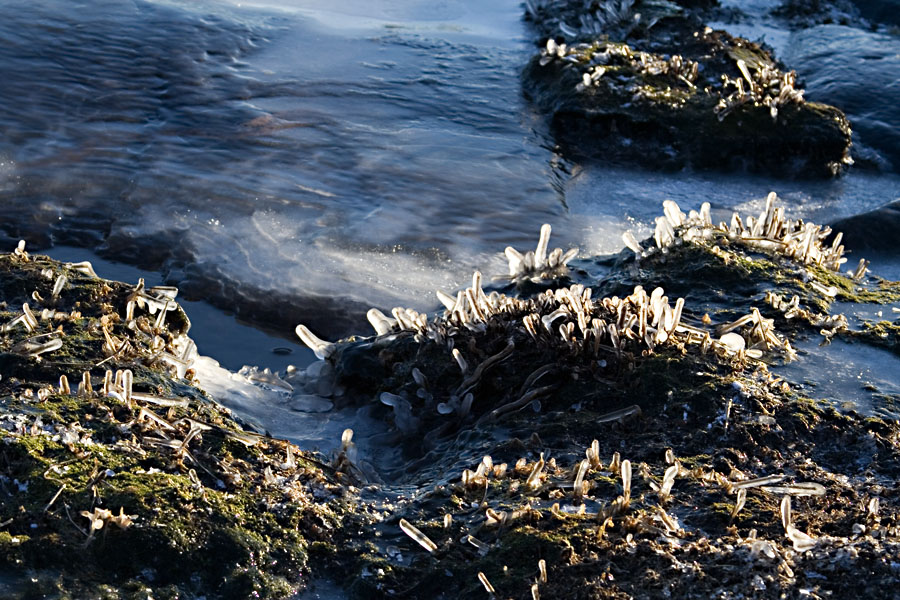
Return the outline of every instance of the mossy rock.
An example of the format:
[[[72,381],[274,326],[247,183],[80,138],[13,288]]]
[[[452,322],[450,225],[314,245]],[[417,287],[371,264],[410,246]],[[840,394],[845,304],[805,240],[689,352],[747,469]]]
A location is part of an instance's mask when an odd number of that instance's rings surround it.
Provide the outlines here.
[[[373,403],[381,390],[406,395],[423,430],[403,437],[411,467],[392,477],[402,491],[414,486],[417,494],[394,499],[389,513],[351,515],[352,530],[374,532],[376,536],[345,536],[336,544],[338,572],[354,572],[349,591],[353,598],[467,597],[487,593],[510,598],[552,597],[557,598],[700,598],[738,596],[775,599],[790,595],[800,585],[822,594],[847,595],[864,575],[866,593],[889,599],[893,563],[900,561],[900,496],[894,484],[900,462],[900,423],[837,411],[806,396],[806,388],[777,374],[783,358],[772,352],[759,360],[739,360],[685,343],[662,346],[650,352],[603,356],[603,368],[563,344],[528,343],[520,315],[508,312],[489,319],[484,330],[456,331],[455,347],[480,360],[498,354],[512,336],[517,346],[511,360],[495,364],[474,389],[475,400],[468,418],[441,416],[417,392],[413,368],[427,376],[429,393],[446,398],[464,377],[446,347],[411,331],[337,345],[333,358],[339,365],[350,348],[369,353],[369,361],[342,364],[375,365],[382,385],[356,398]],[[624,296],[638,285],[687,298],[682,318],[698,327],[730,321],[758,306],[788,340],[817,331],[835,299],[857,303],[894,302],[893,284],[870,277],[863,281],[814,265],[804,264],[720,230],[636,259],[625,250],[602,281],[570,280],[595,285],[595,297]],[[548,363],[556,368],[541,381],[554,389],[542,398],[537,414],[528,404],[493,421],[483,417],[518,396],[529,373]],[[800,313],[789,319],[766,303],[767,295],[797,296]],[[401,517],[435,544],[428,552],[400,528]],[[786,497],[790,497],[793,529],[785,529],[782,513]],[[584,492],[576,498],[574,484],[582,461]],[[660,491],[671,469],[676,474],[668,494]],[[386,427],[392,427],[391,409],[383,407]],[[627,490],[623,470],[627,458],[631,475]],[[745,482],[743,505],[737,507],[741,482]],[[841,331],[834,335],[863,336],[859,331]]]
[[[672,3],[638,2],[627,10],[613,3],[603,9],[577,2],[557,2],[543,6],[533,18],[548,44],[523,70],[523,93],[548,118],[552,134],[567,155],[652,168],[679,169],[689,166],[702,169],[755,171],[784,176],[815,177],[839,175],[850,163],[851,127],[844,113],[832,106],[804,101],[793,73],[777,62],[768,50],[751,41],[705,27],[706,7],[693,2],[679,8]],[[591,25],[571,26],[582,21]],[[559,45],[564,36],[568,46]]]
[[[742,169],[794,176],[832,176],[840,173],[849,162],[850,124],[838,108],[814,102],[787,102],[774,109],[757,96],[740,101],[722,86],[722,76],[749,86],[736,65],[738,59],[777,69],[771,57],[755,44],[720,32],[700,33],[679,51],[683,61],[694,61],[699,67],[699,77],[691,82],[678,72],[651,72],[640,59],[640,48],[600,41],[590,43],[565,59],[546,60],[544,55],[535,56],[523,71],[524,94],[549,118],[554,136],[569,155],[656,168],[680,169],[688,165],[704,169]],[[588,87],[581,84],[585,71],[592,64],[603,65],[605,72]],[[598,64],[596,57],[613,46],[623,53]],[[670,54],[644,52],[660,65],[671,63]]]
[[[0,319],[7,324],[26,314],[14,308],[28,302],[34,322],[22,319],[0,333],[0,495],[0,571],[26,575],[6,597],[93,598],[287,598],[309,582],[311,544],[328,545],[332,530],[340,523],[339,502],[330,507],[323,501],[339,491],[318,459],[284,442],[245,431],[236,419],[191,382],[190,371],[178,373],[169,367],[187,342],[189,322],[179,307],[166,312],[166,319],[146,313],[154,295],[145,296],[128,316],[128,302],[147,292],[138,286],[102,280],[75,266],[20,252],[0,256]],[[34,354],[28,349],[46,339],[62,340],[57,348]],[[91,388],[75,389],[83,374]],[[54,295],[54,283],[64,281]]]

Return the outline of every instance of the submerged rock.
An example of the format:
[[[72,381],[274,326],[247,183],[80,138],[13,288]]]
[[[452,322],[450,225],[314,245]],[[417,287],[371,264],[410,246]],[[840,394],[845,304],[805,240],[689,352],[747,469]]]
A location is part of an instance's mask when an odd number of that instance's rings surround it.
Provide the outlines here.
[[[900,0],[854,0],[854,4],[857,5],[859,10],[863,16],[874,21],[890,24],[896,26],[900,26]]]
[[[897,36],[864,28],[833,25],[821,25],[793,33],[784,58],[802,74],[806,86],[818,99],[841,107],[852,121],[854,133],[859,139],[855,146],[855,159],[862,164],[867,162],[882,170],[895,170],[900,167],[900,133],[892,124],[900,121],[900,88],[897,84],[896,73],[900,72],[900,55],[898,51]],[[852,73],[845,72],[851,64]]]
[[[900,242],[895,236],[900,229],[900,199],[869,212],[839,220],[833,224],[834,229],[845,233],[845,243],[851,250],[866,252],[883,252],[896,253],[900,248]]]
[[[540,31],[551,36],[539,54],[531,59],[523,74],[524,93],[549,118],[554,136],[568,154],[663,168],[693,167],[719,169],[741,168],[784,175],[835,176],[850,163],[851,126],[842,112],[834,107],[805,100],[792,71],[786,71],[758,44],[704,27],[697,12],[668,3],[608,2],[585,9],[580,2],[548,2],[529,10]]]

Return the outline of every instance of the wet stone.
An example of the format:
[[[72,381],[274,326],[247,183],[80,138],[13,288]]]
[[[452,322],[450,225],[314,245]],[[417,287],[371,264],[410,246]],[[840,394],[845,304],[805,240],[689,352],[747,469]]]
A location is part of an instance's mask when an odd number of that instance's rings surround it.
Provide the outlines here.
[[[191,380],[190,364],[196,352],[187,335],[189,322],[179,307],[168,311],[162,324],[149,310],[156,291],[97,278],[90,269],[28,254],[22,247],[16,253],[0,255],[0,322],[14,322],[26,302],[37,315],[52,302],[53,316],[39,319],[31,332],[18,325],[0,332],[0,571],[26,575],[5,597],[98,598],[287,598],[307,585],[312,546],[327,544],[340,516],[327,503],[337,490],[317,458],[282,441],[246,432],[232,413],[214,402]],[[38,354],[22,341],[36,338],[35,343],[53,339],[59,342]],[[53,285],[63,274],[68,282],[54,295]],[[276,381],[268,372],[256,375]]]
[[[523,92],[548,119],[554,136],[567,154],[575,158],[589,157],[648,168],[681,169],[687,166],[704,169],[756,171],[789,176],[836,176],[850,164],[850,124],[839,108],[805,100],[794,73],[780,65],[769,51],[753,42],[705,27],[703,7],[676,7],[672,3],[604,2],[597,11],[578,2],[535,2],[527,9],[541,36],[540,49],[523,71]]]

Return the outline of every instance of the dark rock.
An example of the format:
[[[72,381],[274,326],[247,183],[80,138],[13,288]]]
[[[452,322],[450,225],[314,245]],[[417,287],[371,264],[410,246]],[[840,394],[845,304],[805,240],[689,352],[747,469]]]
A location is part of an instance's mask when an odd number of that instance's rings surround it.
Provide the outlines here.
[[[573,43],[563,48],[555,37],[526,67],[523,77],[524,94],[550,118],[552,132],[565,152],[576,157],[588,157],[664,168],[741,169],[793,176],[832,176],[840,174],[850,160],[851,129],[846,116],[836,107],[805,101],[793,72],[786,72],[765,49],[755,43],[704,27],[697,13],[667,5],[669,12],[636,12],[639,7],[605,14],[598,10],[581,19],[580,29],[571,27],[577,10],[568,3],[545,22],[540,20],[547,11],[535,10],[541,33],[560,31]]]
[[[472,327],[461,326],[460,312],[436,318],[428,331],[403,331],[338,347],[333,359],[352,376],[346,353],[352,345],[367,353],[380,346],[379,363],[393,363],[380,385],[359,398],[372,404],[382,390],[406,398],[425,433],[411,433],[391,424],[406,452],[420,452],[391,478],[405,494],[390,503],[391,516],[371,516],[358,527],[343,527],[339,544],[340,571],[363,573],[347,581],[352,598],[470,598],[495,589],[499,598],[631,598],[695,600],[739,596],[770,600],[787,596],[808,573],[830,573],[815,584],[823,596],[845,597],[860,585],[868,597],[894,598],[887,583],[900,556],[897,421],[842,414],[811,399],[777,357],[788,344],[822,336],[830,319],[836,346],[846,336],[857,344],[885,346],[897,338],[897,326],[880,323],[869,334],[827,314],[832,297],[821,290],[834,286],[836,299],[856,304],[896,302],[900,284],[851,279],[833,269],[841,251],[820,243],[818,226],[800,221],[785,222],[777,211],[760,217],[775,234],[751,235],[737,216],[730,227],[707,224],[701,235],[698,214],[677,228],[682,241],[651,252],[623,252],[607,279],[592,282],[591,308],[558,289],[521,302],[512,301]],[[658,284],[671,298],[684,296],[683,331],[650,349],[636,334],[591,347],[583,323],[636,323],[627,312]],[[783,342],[745,342],[762,355],[760,361],[733,359],[698,340],[705,328],[717,339],[725,321],[757,311]],[[454,404],[463,390],[469,390],[475,401],[451,414],[434,403]],[[828,350],[816,347],[795,357],[826,377],[815,361]],[[798,257],[794,234],[804,231],[817,238]],[[590,310],[591,320],[559,315],[560,301],[577,311]],[[428,552],[406,532],[411,524],[435,546]],[[449,339],[470,365],[464,374],[451,356]],[[814,256],[828,255],[828,268],[805,261],[810,247]],[[492,361],[511,340],[515,342],[511,356]],[[366,372],[383,368],[370,360],[357,363]],[[758,327],[747,323],[737,335],[750,336]],[[484,365],[480,378],[472,374],[475,364]],[[529,319],[537,326],[533,336],[527,333]],[[671,568],[690,563],[690,572]]]
[[[854,4],[858,6],[860,12],[864,17],[873,21],[894,25],[900,25],[900,0],[854,0]]]
[[[875,210],[838,221],[831,226],[837,231],[843,232],[843,243],[849,250],[858,251],[895,252],[900,250],[900,240],[896,234],[900,229],[900,199]]]

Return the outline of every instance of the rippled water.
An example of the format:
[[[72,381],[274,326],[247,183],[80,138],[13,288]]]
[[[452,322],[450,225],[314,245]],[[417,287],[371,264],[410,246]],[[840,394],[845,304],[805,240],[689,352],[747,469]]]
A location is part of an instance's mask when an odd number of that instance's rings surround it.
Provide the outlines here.
[[[0,31],[0,74],[7,83],[0,92],[0,122],[6,133],[0,145],[0,192],[15,218],[2,226],[10,242],[22,236],[37,245],[66,244],[94,246],[109,257],[161,270],[166,278],[193,293],[271,320],[259,298],[271,290],[283,301],[282,325],[303,318],[341,324],[333,334],[351,330],[341,307],[354,305],[357,320],[368,305],[431,304],[434,287],[456,287],[474,264],[508,243],[530,240],[542,222],[561,212],[560,196],[548,165],[551,154],[541,146],[518,90],[518,70],[528,54],[515,2],[499,3],[495,14],[480,12],[478,4],[449,3],[434,11],[429,4],[401,3],[370,10],[348,4],[354,19],[305,2],[301,8],[282,3],[279,10],[223,4],[120,2],[45,2],[7,3]]]

